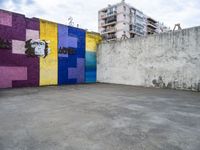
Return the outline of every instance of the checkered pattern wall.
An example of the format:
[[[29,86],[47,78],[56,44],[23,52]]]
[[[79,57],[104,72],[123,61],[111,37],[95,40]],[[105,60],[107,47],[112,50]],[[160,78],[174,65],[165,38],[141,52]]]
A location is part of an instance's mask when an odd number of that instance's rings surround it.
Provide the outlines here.
[[[27,18],[23,15],[2,10],[0,10],[0,88],[23,87],[31,86],[54,85],[72,84],[90,82],[96,82],[96,57],[95,52],[98,42],[94,42],[99,35],[91,36],[92,33],[88,34],[85,30],[77,28],[59,24],[48,21],[35,18]],[[49,45],[50,53],[46,58],[35,56],[32,57],[25,54],[25,45],[26,41],[31,39],[34,40],[43,40],[50,41]]]
[[[58,25],[58,47],[59,51],[58,58],[58,84],[60,85],[65,84],[84,83],[85,79],[85,74],[84,76],[85,70],[85,31],[81,29],[70,27],[69,27],[62,25]],[[72,51],[72,54],[66,53],[61,50],[65,49],[69,51]]]
[[[0,49],[0,88],[28,86],[38,86],[39,84],[39,58],[35,57],[27,57],[25,53],[25,41],[30,38],[35,39],[39,39],[39,20],[37,19],[29,19],[24,17],[26,16],[8,12],[2,11],[0,11],[0,37],[2,42],[1,45],[7,41],[8,41],[7,44],[8,48],[5,48],[5,46],[1,46]]]

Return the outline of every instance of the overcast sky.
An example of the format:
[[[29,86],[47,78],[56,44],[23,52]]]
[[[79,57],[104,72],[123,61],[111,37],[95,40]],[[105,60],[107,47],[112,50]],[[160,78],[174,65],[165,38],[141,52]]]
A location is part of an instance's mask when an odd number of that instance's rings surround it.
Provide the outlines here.
[[[114,4],[122,0],[0,0],[0,9],[3,9],[20,13],[22,13],[29,17],[37,17],[64,24],[68,24],[68,19],[70,16],[74,18],[74,24],[80,24],[80,28],[88,29],[94,31],[98,31],[98,10],[105,7],[109,4]],[[146,14],[154,18],[159,21],[164,23],[168,26],[173,27],[175,23],[181,23],[182,28],[186,28],[194,26],[200,26],[200,0],[126,0],[126,2],[138,9],[142,11]]]

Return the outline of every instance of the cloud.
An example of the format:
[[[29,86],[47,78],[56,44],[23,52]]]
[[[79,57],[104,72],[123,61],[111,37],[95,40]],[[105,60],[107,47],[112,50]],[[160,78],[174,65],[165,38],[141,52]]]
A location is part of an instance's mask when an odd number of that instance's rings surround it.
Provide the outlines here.
[[[135,5],[139,7],[144,13],[151,16],[157,20],[163,22],[169,26],[173,27],[175,23],[181,23],[182,27],[186,28],[187,27],[197,26],[200,25],[200,20],[197,19],[197,17],[200,17],[200,4],[199,0],[166,0],[168,1],[160,0],[151,0],[151,3],[147,3],[147,0],[142,0],[138,1],[135,1]]]
[[[45,19],[53,21],[64,24],[68,24],[68,19],[71,15],[75,24],[79,24],[82,28],[91,30],[96,31],[98,30],[98,10],[107,6],[107,4],[114,4],[120,2],[117,0],[89,0],[85,1],[81,0],[48,0],[0,0],[0,8],[16,12],[25,14],[29,17],[36,17]],[[151,2],[148,0],[136,0],[134,1],[130,0],[126,0],[126,2],[142,11],[146,14],[154,18],[159,21],[164,23],[172,28],[177,23],[181,23],[182,27],[186,28],[187,27],[197,26],[200,25],[200,9],[200,0],[166,0],[168,1],[160,0],[151,0]]]

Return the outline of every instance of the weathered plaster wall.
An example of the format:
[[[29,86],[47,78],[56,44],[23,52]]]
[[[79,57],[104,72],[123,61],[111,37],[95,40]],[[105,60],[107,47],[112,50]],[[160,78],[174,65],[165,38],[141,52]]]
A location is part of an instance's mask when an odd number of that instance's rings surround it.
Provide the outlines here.
[[[97,81],[102,82],[122,84],[136,85],[141,86],[150,86],[168,88],[196,90],[199,90],[200,86],[200,27],[196,27],[194,28],[187,29],[180,31],[178,31],[145,37],[140,37],[119,42],[105,43],[100,45],[97,52]]]

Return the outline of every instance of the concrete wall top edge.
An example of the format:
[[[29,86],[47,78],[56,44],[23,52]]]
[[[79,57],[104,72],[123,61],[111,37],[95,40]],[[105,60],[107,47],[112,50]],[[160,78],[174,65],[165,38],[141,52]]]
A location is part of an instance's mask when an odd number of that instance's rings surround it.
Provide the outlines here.
[[[25,18],[25,15],[20,13],[14,12],[13,12],[6,10],[0,9],[0,11],[11,14],[15,14],[24,16]]]
[[[81,30],[87,32],[85,29],[79,28],[72,26],[66,25],[61,23],[57,23],[57,22],[45,19],[41,18],[33,17],[27,17],[26,15],[16,12],[12,12],[7,10],[1,9],[0,8],[0,12],[4,12],[9,14],[18,15],[25,17],[26,19],[30,19],[38,21],[38,20],[47,22],[61,25],[69,27],[75,28],[79,30]]]
[[[107,41],[102,42],[103,45],[109,44],[113,44],[129,41],[135,41],[141,39],[145,39],[154,37],[158,37],[168,35],[172,34],[170,35],[172,35],[185,32],[188,31],[196,29],[200,30],[200,26],[196,26],[194,27],[186,28],[181,30],[177,30],[168,32],[165,32],[157,34],[150,35],[144,36],[140,36],[136,37],[123,40],[119,41],[121,40],[114,41],[110,41],[106,42]]]

